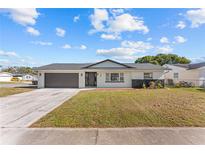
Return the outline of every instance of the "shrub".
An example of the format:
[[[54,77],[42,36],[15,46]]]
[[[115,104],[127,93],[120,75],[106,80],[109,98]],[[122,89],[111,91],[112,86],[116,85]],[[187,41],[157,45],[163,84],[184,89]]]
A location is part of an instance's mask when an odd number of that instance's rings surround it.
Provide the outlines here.
[[[159,81],[157,84],[157,88],[163,88],[163,86]]]
[[[155,89],[156,87],[155,82],[151,81],[149,84],[149,88],[151,89]]]
[[[143,83],[142,88],[145,89],[146,89],[146,87],[145,83]]]
[[[175,88],[180,88],[181,87],[180,83],[176,83],[175,86]]]

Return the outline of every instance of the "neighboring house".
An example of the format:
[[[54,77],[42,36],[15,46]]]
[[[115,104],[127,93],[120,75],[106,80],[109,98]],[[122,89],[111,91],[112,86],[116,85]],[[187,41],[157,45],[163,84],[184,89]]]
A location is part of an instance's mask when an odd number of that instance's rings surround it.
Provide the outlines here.
[[[167,74],[166,72],[165,76],[166,82],[169,79],[173,80],[174,83],[177,83],[181,81],[189,82],[196,86],[201,86],[205,87],[205,62],[201,62],[203,63],[189,64],[167,64],[163,66],[172,70],[167,71]]]
[[[36,68],[38,72],[38,87],[41,88],[74,88],[95,87],[133,87],[133,80],[155,80],[164,79],[164,72],[165,68],[161,66],[147,63],[146,64],[126,63],[121,63],[108,59],[106,60],[95,63],[81,63],[77,64],[67,63],[56,63]]]
[[[5,72],[0,72],[0,82],[10,82],[12,78],[13,77],[11,73]]]
[[[37,80],[37,76],[28,74],[26,74],[22,76],[22,80],[28,81],[32,81]]]

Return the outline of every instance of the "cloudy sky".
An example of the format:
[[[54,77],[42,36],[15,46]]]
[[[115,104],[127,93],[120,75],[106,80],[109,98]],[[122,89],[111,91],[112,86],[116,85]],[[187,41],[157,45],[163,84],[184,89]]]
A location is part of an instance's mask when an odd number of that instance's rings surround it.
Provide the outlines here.
[[[115,60],[123,62],[134,62],[137,57],[141,57],[147,55],[155,55],[159,53],[173,53],[190,58],[193,62],[197,62],[205,60],[205,9],[0,9],[0,65],[7,66],[15,65],[36,66],[57,62],[93,62],[109,58]]]

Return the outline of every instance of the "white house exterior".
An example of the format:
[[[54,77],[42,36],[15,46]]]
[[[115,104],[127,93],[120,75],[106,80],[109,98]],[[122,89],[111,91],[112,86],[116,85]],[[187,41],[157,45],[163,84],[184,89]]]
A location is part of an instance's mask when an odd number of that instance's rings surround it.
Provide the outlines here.
[[[174,64],[172,65],[168,64],[164,65],[165,67],[171,69],[165,73],[165,80],[172,79],[174,83],[177,83],[181,81],[190,82],[196,86],[200,86],[205,87],[205,61],[204,63],[190,64]]]
[[[132,80],[134,79],[143,80],[147,79],[160,80],[158,79],[164,80],[164,68],[160,66],[151,64],[146,64],[124,63],[120,63],[108,59],[97,63],[91,64],[53,64],[47,65],[37,68],[38,74],[38,88],[83,88],[88,87],[111,88],[128,88],[132,87]]]
[[[12,78],[13,77],[11,73],[5,72],[0,72],[0,82],[10,82]]]

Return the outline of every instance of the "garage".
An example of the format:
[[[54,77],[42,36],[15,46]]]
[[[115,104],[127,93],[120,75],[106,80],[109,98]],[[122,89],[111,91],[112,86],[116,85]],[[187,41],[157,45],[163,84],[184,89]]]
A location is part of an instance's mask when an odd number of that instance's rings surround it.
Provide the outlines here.
[[[48,88],[78,88],[79,86],[79,74],[77,73],[45,73],[45,87]]]

